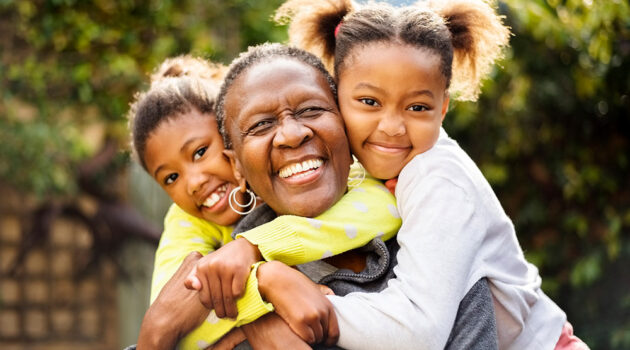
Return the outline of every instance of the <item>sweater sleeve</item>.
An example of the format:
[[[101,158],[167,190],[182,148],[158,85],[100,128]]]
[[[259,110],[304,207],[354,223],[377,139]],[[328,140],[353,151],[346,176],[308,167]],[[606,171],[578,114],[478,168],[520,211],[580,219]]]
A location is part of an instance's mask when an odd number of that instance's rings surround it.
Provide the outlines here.
[[[268,261],[278,260],[288,265],[295,265],[314,261],[351,250],[363,246],[376,237],[386,240],[394,236],[400,227],[401,222],[394,198],[380,181],[367,176],[360,185],[347,193],[334,205],[320,216],[313,218],[306,218],[289,215],[283,215],[270,222],[238,235],[247,239],[253,244],[257,245],[264,259]]]
[[[185,258],[190,252],[197,251],[204,255],[214,251],[224,244],[232,240],[231,236],[232,228],[219,225],[191,216],[173,204],[165,217],[164,230],[156,254],[151,293],[151,303],[155,300],[163,287],[174,274]],[[213,310],[204,323],[190,333],[180,341],[180,349],[202,349],[215,342],[233,328],[248,323],[273,310],[273,306],[263,301],[258,291],[256,273],[258,264],[250,272],[245,291],[244,296],[237,301],[237,307],[239,313],[236,319],[218,319]]]
[[[230,235],[232,228],[214,224],[191,215],[179,208],[176,204],[172,204],[167,213],[164,220],[164,229],[155,256],[154,266],[151,289],[151,302],[153,302],[167,281],[172,277],[188,254],[196,250],[205,255],[217,249],[224,244],[232,240]]]
[[[335,308],[339,324],[340,334],[338,345],[347,349],[381,349],[385,348],[408,349],[443,349],[453,326],[459,304],[466,292],[469,269],[479,242],[471,233],[477,231],[474,206],[463,189],[445,177],[425,177],[418,171],[407,181],[399,180],[397,191],[399,207],[403,218],[403,223],[397,237],[400,247],[397,254],[398,264],[394,269],[396,278],[389,281],[387,288],[378,293],[352,293],[344,297],[333,296],[329,297]]]

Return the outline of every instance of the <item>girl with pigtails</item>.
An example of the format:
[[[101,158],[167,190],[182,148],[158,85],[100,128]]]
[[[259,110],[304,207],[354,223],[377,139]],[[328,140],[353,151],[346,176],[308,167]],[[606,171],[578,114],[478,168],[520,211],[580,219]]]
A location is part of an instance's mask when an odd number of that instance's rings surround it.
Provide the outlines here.
[[[481,0],[427,1],[403,8],[371,3],[362,7],[345,0],[312,2],[303,0],[289,0],[277,12],[276,20],[289,24],[290,42],[319,56],[333,73],[338,86],[338,102],[346,127],[352,152],[372,176],[386,181],[386,186],[395,193],[403,222],[396,239],[401,247],[397,254],[398,264],[394,269],[396,277],[389,282],[388,288],[376,294],[352,294],[345,297],[330,296],[339,320],[340,345],[349,348],[376,348],[383,329],[400,325],[406,330],[398,334],[420,332],[433,342],[427,347],[440,348],[445,345],[460,299],[480,278],[488,279],[495,305],[499,349],[587,349],[586,345],[573,335],[565,314],[541,289],[541,278],[536,267],[525,260],[513,227],[486,179],[473,161],[441,127],[451,98],[458,100],[475,100],[480,92],[480,83],[508,43],[509,31],[489,4]]]

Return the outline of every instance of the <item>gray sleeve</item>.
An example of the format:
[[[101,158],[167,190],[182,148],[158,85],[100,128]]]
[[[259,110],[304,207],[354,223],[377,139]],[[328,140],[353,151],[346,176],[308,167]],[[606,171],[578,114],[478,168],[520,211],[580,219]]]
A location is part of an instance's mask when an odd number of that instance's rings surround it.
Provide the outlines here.
[[[486,278],[482,278],[471,288],[462,300],[459,305],[455,322],[448,339],[445,349],[478,349],[482,350],[491,349],[498,349],[498,343],[496,321],[493,302],[489,284]]]

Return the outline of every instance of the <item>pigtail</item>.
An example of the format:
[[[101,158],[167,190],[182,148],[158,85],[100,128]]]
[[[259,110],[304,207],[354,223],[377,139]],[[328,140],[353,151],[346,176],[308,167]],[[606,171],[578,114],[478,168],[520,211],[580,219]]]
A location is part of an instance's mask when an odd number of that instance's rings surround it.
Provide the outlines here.
[[[321,58],[329,72],[333,72],[334,68],[335,46],[336,45],[335,34],[337,27],[348,13],[352,12],[354,7],[351,0],[324,0],[320,1],[304,0],[287,0],[276,12],[274,19],[278,24],[289,24],[289,40],[291,44],[301,48]]]
[[[453,63],[453,73],[450,90],[454,98],[460,100],[476,100],[480,92],[480,86],[482,81],[490,72],[495,61],[502,58],[504,49],[509,43],[510,30],[502,22],[503,16],[498,15],[488,2],[483,0],[437,0],[428,4],[431,8],[444,18],[447,27],[450,31],[454,50]]]
[[[210,80],[214,82],[215,84],[220,85],[224,77],[227,70],[226,66],[220,64],[216,64],[204,59],[191,56],[192,55],[182,55],[175,57],[166,59],[151,75],[150,80],[151,84],[169,78],[173,78],[186,76],[190,77]]]

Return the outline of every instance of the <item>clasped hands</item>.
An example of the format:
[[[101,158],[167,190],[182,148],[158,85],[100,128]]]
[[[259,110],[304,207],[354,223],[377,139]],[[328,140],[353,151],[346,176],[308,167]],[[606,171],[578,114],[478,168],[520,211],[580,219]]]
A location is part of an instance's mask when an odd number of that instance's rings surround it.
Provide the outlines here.
[[[296,343],[297,339],[309,344],[322,343],[329,345],[336,344],[339,334],[336,316],[333,306],[325,295],[334,293],[327,287],[316,284],[297,270],[277,261],[261,264],[257,271],[258,288],[262,298],[274,305],[276,315],[268,315],[229,334],[212,348],[220,348],[222,343],[229,349],[247,337],[254,348],[257,341],[281,341],[286,345],[287,341]],[[200,302],[209,310],[214,309],[217,317],[237,318],[238,313],[236,301],[244,295],[247,281],[250,274],[252,265],[262,259],[259,249],[244,238],[238,238],[217,250],[199,259],[185,280],[186,288],[197,291]]]

